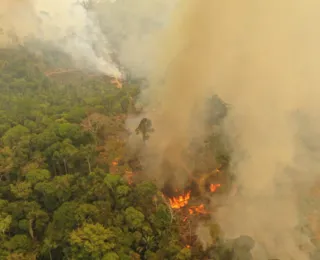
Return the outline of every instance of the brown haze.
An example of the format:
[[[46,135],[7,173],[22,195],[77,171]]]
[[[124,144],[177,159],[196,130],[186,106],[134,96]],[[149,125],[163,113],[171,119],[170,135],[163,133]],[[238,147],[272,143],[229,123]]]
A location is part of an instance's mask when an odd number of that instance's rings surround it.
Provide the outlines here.
[[[22,1],[18,0],[2,0],[0,3],[0,28],[1,26],[0,43],[2,45],[7,45],[12,44],[14,40],[11,33],[14,32],[17,36],[16,40],[20,40],[19,38],[23,38],[35,32],[33,30],[35,27],[36,22],[34,18],[33,11],[32,1],[26,0]],[[7,30],[9,33],[9,35],[6,34]]]
[[[95,10],[101,24],[105,23],[107,28],[99,28],[91,23],[91,17],[78,8],[71,16],[68,11],[72,6],[70,0],[33,0],[1,0],[0,5],[0,25],[6,32],[11,30],[19,43],[23,43],[27,36],[34,35],[39,38],[52,41],[74,57],[80,56],[101,67],[101,61],[90,45],[101,43],[100,50],[106,48],[106,55],[111,74],[117,71],[108,57],[109,45],[104,43],[102,31],[119,45],[119,59],[135,73],[142,74],[149,73],[150,88],[143,93],[142,100],[148,102],[149,115],[156,130],[147,145],[145,165],[152,176],[162,182],[175,179],[182,186],[192,168],[183,153],[193,139],[200,139],[207,133],[204,124],[204,99],[214,92],[233,107],[223,127],[233,146],[232,169],[237,178],[239,193],[233,197],[213,216],[220,224],[227,238],[232,238],[242,234],[251,236],[256,240],[255,257],[260,260],[275,257],[285,260],[293,259],[302,260],[307,259],[307,253],[298,247],[308,241],[296,227],[306,212],[298,203],[319,176],[320,126],[318,122],[320,70],[320,2],[316,0],[241,0],[181,0],[164,31],[153,40],[156,26],[151,28],[152,37],[140,29],[140,25],[146,24],[151,20],[161,23],[166,19],[166,14],[158,22],[158,12],[162,2],[166,5],[159,15],[171,11],[171,0],[156,1],[138,0],[134,10],[130,0],[118,0],[114,6],[101,2]],[[61,44],[60,40],[67,36],[70,29],[84,37],[69,40],[67,44]],[[47,20],[41,13],[42,9],[60,15]],[[12,39],[1,35],[0,44],[12,43]],[[200,228],[201,240],[206,244],[206,232]],[[83,31],[88,23],[93,34]],[[154,52],[150,51],[150,46],[155,40],[158,44],[153,45]],[[44,23],[39,23],[40,19],[46,19]],[[164,163],[171,166],[165,168]]]
[[[156,62],[157,68],[150,77],[151,87],[143,95],[149,101],[150,108],[157,111],[149,114],[156,130],[148,144],[146,166],[152,176],[161,181],[177,179],[182,186],[188,175],[188,162],[184,160],[183,152],[193,138],[205,135],[203,116],[204,98],[214,92],[233,106],[224,126],[233,147],[232,162],[232,169],[236,176],[240,192],[213,216],[221,225],[226,237],[235,237],[242,234],[252,236],[256,241],[257,245],[254,251],[256,259],[265,259],[277,257],[282,260],[296,259],[301,260],[308,259],[308,252],[311,248],[308,240],[297,227],[306,212],[298,204],[319,174],[319,140],[320,126],[317,120],[319,106],[320,60],[320,2],[315,0],[302,1],[294,0],[245,0],[241,1],[187,0],[181,1],[172,17],[169,25],[160,37]],[[162,166],[165,161],[172,165],[170,172]]]

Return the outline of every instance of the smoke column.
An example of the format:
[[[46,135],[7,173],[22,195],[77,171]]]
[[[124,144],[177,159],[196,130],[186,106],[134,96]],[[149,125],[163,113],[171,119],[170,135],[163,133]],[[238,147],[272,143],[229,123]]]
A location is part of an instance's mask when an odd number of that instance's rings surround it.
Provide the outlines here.
[[[168,22],[168,18],[173,10],[177,0],[134,0],[123,0],[109,1],[105,0],[96,4],[93,9],[100,23],[102,30],[109,40],[114,50],[115,49],[118,61],[136,77],[147,77],[154,69],[154,54],[153,50],[157,39],[156,35],[165,27]]]
[[[277,1],[247,0],[239,1],[187,0],[180,3],[173,14],[169,24],[159,39],[158,49],[155,69],[150,77],[151,87],[144,95],[150,105],[149,109],[156,108],[156,113],[149,114],[156,130],[148,144],[146,166],[152,176],[160,180],[178,178],[182,186],[188,176],[188,170],[179,170],[188,164],[184,159],[183,152],[192,140],[205,134],[203,115],[205,98],[210,94],[215,93],[232,106],[232,110],[225,123],[224,128],[233,146],[232,167],[240,192],[214,215],[222,227],[226,237],[232,238],[241,235],[250,235],[256,240],[255,257],[259,259],[278,258],[282,260],[296,259],[301,260],[308,259],[308,253],[301,249],[304,239],[308,240],[297,228],[304,213],[298,203],[303,196],[303,192],[311,187],[315,179],[319,177],[319,124],[316,119],[319,113],[320,53],[319,1],[313,0],[306,1],[292,0]],[[170,172],[164,170],[161,166],[165,161],[174,166]],[[304,119],[310,124],[301,124]]]
[[[121,73],[115,64],[112,62],[110,46],[94,16],[93,12],[87,10],[76,0],[59,0],[55,1],[47,0],[2,0],[0,4],[0,23],[2,31],[0,39],[1,44],[7,46],[13,44],[12,39],[20,44],[25,44],[30,38],[34,38],[43,42],[49,43],[70,55],[79,66],[84,66],[112,76],[121,77]]]

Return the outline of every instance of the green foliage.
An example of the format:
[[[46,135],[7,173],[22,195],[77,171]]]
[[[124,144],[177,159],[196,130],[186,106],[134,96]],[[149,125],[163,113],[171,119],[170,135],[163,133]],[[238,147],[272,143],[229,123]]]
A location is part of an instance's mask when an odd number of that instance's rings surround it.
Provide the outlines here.
[[[7,232],[9,230],[12,220],[12,216],[10,215],[5,214],[1,213],[0,218],[0,237],[3,237],[6,231]]]
[[[50,172],[48,170],[44,169],[33,169],[28,172],[25,177],[27,181],[33,185],[34,185],[40,182],[44,182],[49,180],[51,176]]]
[[[31,183],[27,182],[23,181],[25,182],[19,182],[15,184],[10,184],[10,189],[12,193],[16,198],[21,199],[27,199],[32,192],[31,185]]]
[[[100,213],[98,209],[95,205],[89,204],[82,204],[76,209],[75,213],[75,217],[78,223],[91,222],[91,223],[95,222],[96,218],[99,214]]]
[[[107,186],[108,188],[113,189],[119,184],[121,183],[121,177],[122,176],[109,174],[105,177],[104,182]]]
[[[29,252],[27,251],[31,249],[32,244],[31,240],[26,236],[28,235],[14,235],[9,241],[5,243],[8,250],[12,252],[22,253],[23,252]]]
[[[103,260],[120,260],[119,256],[115,253],[114,252],[110,252],[110,253],[105,254],[102,259]]]
[[[180,251],[176,257],[177,260],[187,260],[191,259],[191,253],[190,249],[186,248],[184,248],[181,250]]]
[[[166,227],[171,224],[171,216],[169,210],[167,206],[163,204],[160,204],[157,208],[156,212],[151,216],[151,220],[154,226],[160,230],[164,229]]]
[[[23,138],[29,134],[29,129],[21,125],[17,125],[7,130],[1,139],[5,147],[6,146],[11,147],[11,148],[18,145],[20,141],[22,141]]]
[[[7,177],[9,173],[13,170],[14,166],[14,154],[11,148],[4,146],[6,147],[0,148],[0,180],[2,180]]]
[[[55,229],[55,231],[60,231],[62,235],[63,233],[67,234],[68,231],[71,230],[77,226],[76,221],[76,217],[74,213],[78,207],[78,204],[74,202],[66,202],[61,206],[54,212],[53,217],[52,223]]]
[[[50,210],[54,209],[70,198],[72,194],[72,185],[74,180],[74,176],[72,175],[65,175],[61,176],[57,176],[55,177],[50,181],[39,182],[39,183],[35,185],[34,190],[38,192],[45,207]]]
[[[132,207],[130,207],[125,210],[125,218],[126,222],[130,228],[134,229],[135,230],[141,228],[143,224],[145,218],[143,214],[139,211]]]
[[[101,259],[105,255],[110,252],[115,248],[116,244],[116,239],[115,241],[116,235],[109,229],[105,228],[101,225],[97,223],[98,224],[85,224],[81,227],[76,230],[72,231],[70,235],[70,243],[72,247],[72,253],[76,259]]]
[[[18,224],[19,229],[23,231],[27,232],[29,228],[29,221],[27,219],[23,219],[19,221]]]
[[[146,181],[129,184],[125,178],[126,172],[133,172],[138,162],[126,154],[126,142],[128,134],[125,123],[128,111],[136,112],[136,103],[139,86],[125,83],[123,89],[117,89],[102,77],[90,77],[83,73],[68,73],[53,77],[45,76],[44,71],[55,70],[51,65],[61,59],[65,66],[67,59],[61,54],[49,51],[43,57],[37,57],[22,48],[14,50],[0,50],[0,64],[5,64],[0,71],[0,259],[23,260],[86,259],[123,260],[146,259],[150,260],[175,259],[192,259],[191,253],[179,240],[179,217],[173,218],[167,205],[163,203],[157,187],[152,182]],[[153,131],[151,121],[145,118],[136,130],[147,140]],[[207,143],[208,150],[213,150],[218,142],[217,138],[211,136]],[[112,165],[115,160],[119,165]]]

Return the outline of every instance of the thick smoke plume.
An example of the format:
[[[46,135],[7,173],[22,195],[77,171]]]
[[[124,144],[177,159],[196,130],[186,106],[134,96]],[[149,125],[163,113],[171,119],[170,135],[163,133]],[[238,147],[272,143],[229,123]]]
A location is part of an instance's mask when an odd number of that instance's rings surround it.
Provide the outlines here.
[[[134,1],[128,0],[59,0],[55,1],[47,0],[1,0],[0,5],[0,46],[17,44],[24,45],[31,40],[36,39],[41,42],[50,43],[52,47],[60,49],[70,55],[79,67],[94,69],[106,74],[119,77],[120,73],[118,64],[128,72],[135,77],[146,77],[153,69],[155,35],[160,32],[168,20],[168,17],[177,0],[138,0]]]
[[[201,138],[205,133],[203,113],[205,98],[214,92],[233,107],[224,126],[233,148],[232,167],[240,192],[214,215],[221,225],[226,237],[235,237],[241,235],[250,235],[256,240],[255,259],[265,259],[278,258],[282,260],[296,259],[301,260],[308,259],[307,240],[298,227],[303,221],[307,210],[299,205],[308,190],[319,176],[319,141],[320,126],[317,119],[319,108],[320,56],[319,1],[278,0],[260,1],[245,0],[241,1],[186,0],[180,3],[171,18],[169,25],[160,37],[155,69],[150,77],[151,87],[145,94],[151,108],[155,108],[157,112],[149,114],[156,130],[148,143],[146,166],[154,177],[163,181],[178,179],[182,185],[188,177],[190,167],[185,159],[184,152],[192,140]],[[164,164],[171,165],[167,169]]]
[[[175,0],[124,0],[109,1],[105,0],[96,4],[93,9],[100,23],[101,28],[109,40],[116,53],[119,63],[123,66],[135,77],[147,77],[154,69],[154,47],[157,38],[156,36],[168,22],[168,18],[177,1]]]
[[[25,45],[28,41],[36,39],[41,42],[48,43],[70,55],[79,66],[89,68],[111,76],[121,77],[121,73],[119,69],[112,60],[112,52],[105,36],[102,32],[100,27],[93,12],[86,9],[84,4],[76,0],[58,0],[54,1],[48,0],[2,0],[0,4],[0,25],[1,29],[0,44],[6,46],[16,44]]]

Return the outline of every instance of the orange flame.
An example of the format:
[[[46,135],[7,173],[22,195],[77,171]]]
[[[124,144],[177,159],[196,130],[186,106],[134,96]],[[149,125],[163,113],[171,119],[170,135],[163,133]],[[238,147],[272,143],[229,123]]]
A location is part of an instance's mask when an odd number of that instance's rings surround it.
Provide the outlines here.
[[[117,88],[121,89],[122,88],[122,84],[120,80],[116,77],[115,76],[113,80],[111,80],[111,83],[116,85]]]
[[[129,185],[133,184],[133,172],[129,171],[126,171],[126,177]]]
[[[113,166],[117,166],[118,164],[118,162],[117,161],[113,161],[112,164]]]
[[[222,185],[220,184],[210,184],[210,192],[216,192],[216,190]]]
[[[198,206],[193,206],[189,208],[189,214],[192,215],[196,213],[203,214],[208,214],[208,213],[205,209],[205,208],[203,204],[202,204]]]
[[[170,206],[175,209],[178,209],[183,207],[187,205],[190,198],[190,193],[191,193],[190,191],[185,194],[186,195],[181,195],[177,197],[169,198]]]

